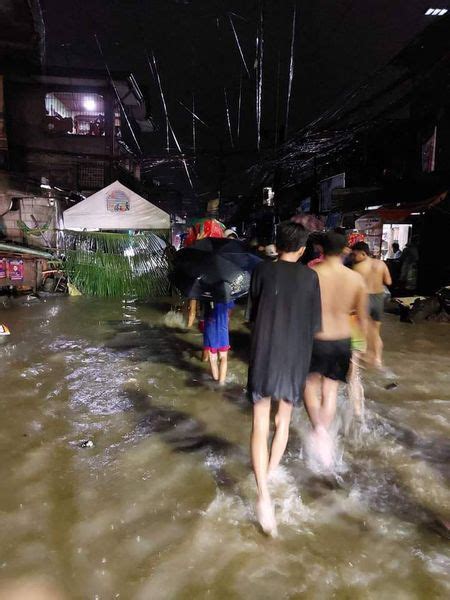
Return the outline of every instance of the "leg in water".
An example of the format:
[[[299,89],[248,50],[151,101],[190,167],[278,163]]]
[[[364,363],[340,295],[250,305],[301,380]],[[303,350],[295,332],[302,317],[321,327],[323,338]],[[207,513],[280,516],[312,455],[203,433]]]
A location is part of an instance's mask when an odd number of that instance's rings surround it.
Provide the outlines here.
[[[251,439],[251,447],[252,463],[256,481],[258,496],[256,506],[256,513],[258,521],[263,531],[268,535],[275,537],[277,534],[277,528],[273,506],[268,487],[267,477],[269,461],[269,453],[268,442],[270,426],[271,398],[262,398],[255,403],[253,407],[253,421]]]
[[[328,430],[334,418],[336,410],[336,401],[338,386],[338,382],[324,377],[317,373],[311,373],[307,379],[304,396],[306,409],[308,413],[313,429],[307,444],[310,450],[324,469],[331,470],[334,463],[334,451],[333,442]]]
[[[219,360],[220,358],[219,367],[219,384],[224,385],[226,381],[227,370],[228,362],[228,352],[226,351],[219,351]]]
[[[353,351],[347,384],[348,386],[348,395],[353,408],[354,417],[358,420],[363,420],[364,414],[364,408],[365,400],[364,389],[361,378],[360,353]]]
[[[215,352],[209,351],[209,359],[212,376],[215,381],[219,381],[219,373],[218,356],[217,352]]]
[[[293,405],[280,399],[278,410],[275,419],[275,433],[272,441],[268,469],[268,478],[272,475],[277,468],[286,449],[289,435],[289,430]]]

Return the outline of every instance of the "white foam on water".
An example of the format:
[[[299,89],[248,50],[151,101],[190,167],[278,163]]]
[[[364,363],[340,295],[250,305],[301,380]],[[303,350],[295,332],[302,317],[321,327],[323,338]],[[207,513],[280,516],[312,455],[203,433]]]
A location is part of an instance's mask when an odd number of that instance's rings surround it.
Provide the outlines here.
[[[312,512],[303,503],[301,499],[300,491],[293,476],[285,467],[279,466],[272,475],[269,482],[269,488],[275,508],[276,518],[278,523],[295,527],[298,530],[305,523],[311,519]]]
[[[345,456],[342,435],[347,436],[354,433],[355,428],[360,433],[359,438],[362,436],[361,429],[361,421],[358,420],[358,425],[356,428],[356,421],[353,414],[353,408],[345,393],[345,389],[343,387],[338,394],[336,416],[331,427],[328,432],[330,439],[330,447],[333,458],[332,465],[327,467],[323,466],[312,435],[312,428],[306,413],[303,409],[294,414],[292,426],[296,431],[302,442],[302,444],[299,455],[299,459],[304,460],[307,468],[316,474],[337,475],[347,472],[349,467],[344,459]]]
[[[303,531],[306,525],[312,518],[313,511],[305,506],[302,502],[300,492],[293,476],[286,468],[280,466],[270,479],[269,486],[278,525],[285,525],[296,531]],[[251,524],[256,524],[255,504],[256,500],[256,490],[253,475],[249,475],[242,483],[240,494],[231,494],[218,490],[216,495],[203,514],[205,518],[220,522],[225,522],[234,526],[241,526]]]
[[[169,328],[184,329],[186,328],[186,321],[184,316],[182,312],[178,311],[170,310],[164,317],[164,325]]]
[[[437,552],[433,551],[428,554],[424,554],[421,550],[417,549],[417,551],[413,551],[413,555],[420,557],[426,565],[428,571],[435,575],[441,575],[446,581],[446,587],[450,590],[450,580],[448,576],[450,572],[450,555]]]
[[[393,380],[398,379],[398,377],[393,370],[387,367],[383,367],[381,371],[381,374],[385,379],[389,380]]]
[[[208,454],[204,461],[204,465],[210,469],[219,469],[224,465],[226,461],[224,455],[219,455],[212,453],[208,453]],[[191,427],[196,426],[195,421],[191,421],[186,424]]]
[[[211,503],[203,513],[204,516],[219,522],[224,521],[234,526],[236,526],[244,522],[254,521],[254,514],[252,509],[249,504],[244,501],[240,496],[236,495],[227,494],[219,490]]]
[[[240,382],[240,378],[237,374],[233,373],[228,373],[226,379],[226,384],[236,384]]]
[[[37,377],[48,372],[48,368],[43,364],[37,364],[35,365],[27,368],[23,370],[20,376],[25,379],[32,379]]]
[[[332,464],[328,466],[324,466],[314,440],[310,432],[304,436],[301,457],[304,460],[307,467],[311,472],[317,475],[324,475],[336,477],[340,477],[344,473],[348,472],[349,468],[347,463],[344,459],[344,446],[340,438],[336,432],[330,432],[330,443],[332,455]]]

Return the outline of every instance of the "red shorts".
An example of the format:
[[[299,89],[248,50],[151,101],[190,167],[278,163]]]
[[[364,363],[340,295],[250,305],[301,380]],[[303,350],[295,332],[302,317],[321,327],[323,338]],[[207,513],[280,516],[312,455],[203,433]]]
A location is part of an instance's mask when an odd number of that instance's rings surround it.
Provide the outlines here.
[[[224,346],[226,347],[216,348],[206,347],[202,348],[206,351],[209,351],[210,353],[215,354],[219,352],[225,352],[229,351],[231,347],[229,346]]]

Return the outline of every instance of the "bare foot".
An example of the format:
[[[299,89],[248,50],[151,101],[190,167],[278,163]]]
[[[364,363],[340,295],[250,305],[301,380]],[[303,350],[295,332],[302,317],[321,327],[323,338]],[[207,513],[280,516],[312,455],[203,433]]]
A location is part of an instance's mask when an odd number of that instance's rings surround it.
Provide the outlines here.
[[[317,456],[321,463],[323,467],[327,469],[331,469],[334,463],[334,452],[333,443],[330,435],[325,427],[319,425],[315,429],[313,434],[315,443],[315,449],[317,453]]]
[[[264,533],[272,537],[277,537],[278,534],[274,511],[270,498],[267,499],[263,498],[258,498],[256,505],[256,511],[257,519]]]

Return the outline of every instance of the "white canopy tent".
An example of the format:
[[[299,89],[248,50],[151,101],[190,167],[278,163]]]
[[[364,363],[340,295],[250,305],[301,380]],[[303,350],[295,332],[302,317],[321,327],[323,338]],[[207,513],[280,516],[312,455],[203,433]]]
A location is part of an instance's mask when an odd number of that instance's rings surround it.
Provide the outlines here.
[[[129,189],[117,180],[110,185],[95,193],[76,205],[64,211],[63,216],[65,229],[77,231],[146,230],[170,230],[170,215]]]

